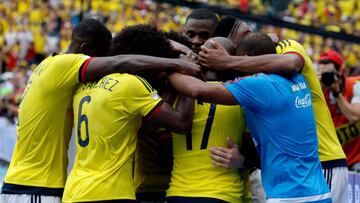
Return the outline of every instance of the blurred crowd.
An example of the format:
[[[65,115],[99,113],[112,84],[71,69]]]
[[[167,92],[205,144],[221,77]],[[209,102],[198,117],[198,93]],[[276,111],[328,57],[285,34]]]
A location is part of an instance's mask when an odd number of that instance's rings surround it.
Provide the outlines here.
[[[191,12],[189,8],[160,3],[149,0],[55,0],[16,0],[8,1],[0,0],[0,112],[0,116],[6,116],[14,123],[17,113],[16,109],[19,103],[28,78],[33,68],[48,55],[54,52],[60,52],[66,49],[71,37],[71,29],[80,22],[81,17],[91,16],[104,21],[109,29],[114,33],[119,31],[126,26],[145,23],[157,26],[166,31],[181,31],[187,15]],[[272,0],[196,0],[194,1],[239,8],[241,11],[256,14],[262,14],[305,25],[312,25],[332,31],[347,33],[360,36],[360,2],[356,0],[320,0],[316,1],[304,0]],[[254,30],[276,33],[282,38],[294,39],[302,43],[313,60],[317,60],[321,53],[331,48],[340,52],[345,59],[346,67],[351,70],[359,66],[360,58],[360,45],[345,42],[329,38],[325,39],[320,36],[303,33],[292,30],[267,26],[261,26],[253,22],[248,22]]]

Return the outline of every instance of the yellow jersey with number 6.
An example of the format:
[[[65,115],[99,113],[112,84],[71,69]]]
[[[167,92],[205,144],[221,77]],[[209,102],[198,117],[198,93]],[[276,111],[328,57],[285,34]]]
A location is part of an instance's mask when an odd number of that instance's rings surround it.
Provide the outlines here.
[[[66,182],[63,199],[64,202],[80,202],[110,200],[128,199],[135,200],[135,191],[133,177],[133,158],[136,145],[136,136],[143,117],[150,116],[161,107],[161,99],[153,88],[142,78],[133,75],[125,74],[111,74],[95,82],[80,85],[75,94],[73,103],[74,115],[74,124],[76,135],[76,154],[74,166]]]
[[[321,162],[340,159],[345,159],[345,155],[339,142],[331,116],[324,96],[322,90],[321,86],[316,74],[314,66],[310,58],[306,53],[303,47],[297,42],[293,40],[283,40],[277,45],[276,50],[278,54],[297,54],[303,61],[304,66],[301,73],[305,78],[307,82],[312,93],[313,110],[314,112],[316,122],[316,126],[319,144],[318,149]]]
[[[81,67],[89,57],[81,54],[60,54],[62,55],[51,56],[45,59],[33,72],[23,95],[19,110],[19,119],[17,129],[18,136],[10,165],[5,178],[5,183],[50,188],[63,188],[66,180],[67,164],[67,151],[72,129],[72,120],[73,118],[71,106],[75,86],[79,83],[79,72]]]

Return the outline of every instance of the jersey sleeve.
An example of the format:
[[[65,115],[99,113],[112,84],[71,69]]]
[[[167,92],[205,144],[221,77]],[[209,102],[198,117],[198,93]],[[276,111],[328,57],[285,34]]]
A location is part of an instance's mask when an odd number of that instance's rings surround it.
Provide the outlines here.
[[[276,48],[277,55],[278,54],[283,54],[281,55],[288,54],[295,54],[299,56],[305,66],[306,61],[305,60],[307,55],[305,50],[301,44],[294,40],[283,40],[279,42]]]
[[[124,106],[129,114],[140,114],[150,120],[155,114],[159,112],[161,108],[162,100],[155,89],[153,89],[151,85],[144,79],[138,76],[129,76],[127,82],[127,87],[125,91],[124,99]]]
[[[225,87],[229,90],[236,100],[242,107],[254,109],[265,108],[266,110],[270,105],[271,99],[270,95],[272,94],[268,90],[270,85],[268,80],[261,79],[256,77],[260,77],[256,75],[253,76],[241,78],[232,82],[225,84]]]
[[[91,59],[89,56],[78,54],[65,54],[61,55],[55,56],[53,63],[57,65],[55,67],[54,65],[54,70],[50,71],[49,70],[50,77],[49,77],[56,85],[60,86],[64,86],[73,87],[77,84],[82,81],[83,74],[86,68],[86,66]]]

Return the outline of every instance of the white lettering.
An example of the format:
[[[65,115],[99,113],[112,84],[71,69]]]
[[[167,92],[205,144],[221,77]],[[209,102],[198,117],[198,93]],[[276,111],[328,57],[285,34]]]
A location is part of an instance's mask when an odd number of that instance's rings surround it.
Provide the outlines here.
[[[307,88],[307,86],[305,82],[301,82],[299,83],[298,83],[291,85],[292,91],[294,92],[302,90]]]
[[[295,107],[298,108],[305,108],[311,106],[312,103],[310,94],[306,94],[304,98],[300,98],[299,96],[296,97],[295,102]]]

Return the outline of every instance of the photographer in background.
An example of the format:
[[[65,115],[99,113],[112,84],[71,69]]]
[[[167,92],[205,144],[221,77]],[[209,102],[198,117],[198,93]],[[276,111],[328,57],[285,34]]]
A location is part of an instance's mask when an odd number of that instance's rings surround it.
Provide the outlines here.
[[[346,154],[348,166],[353,170],[360,172],[360,147],[359,149],[360,142],[360,76],[352,77],[344,77],[343,60],[338,52],[330,50],[320,55],[318,65],[319,77],[326,100],[340,141]]]

